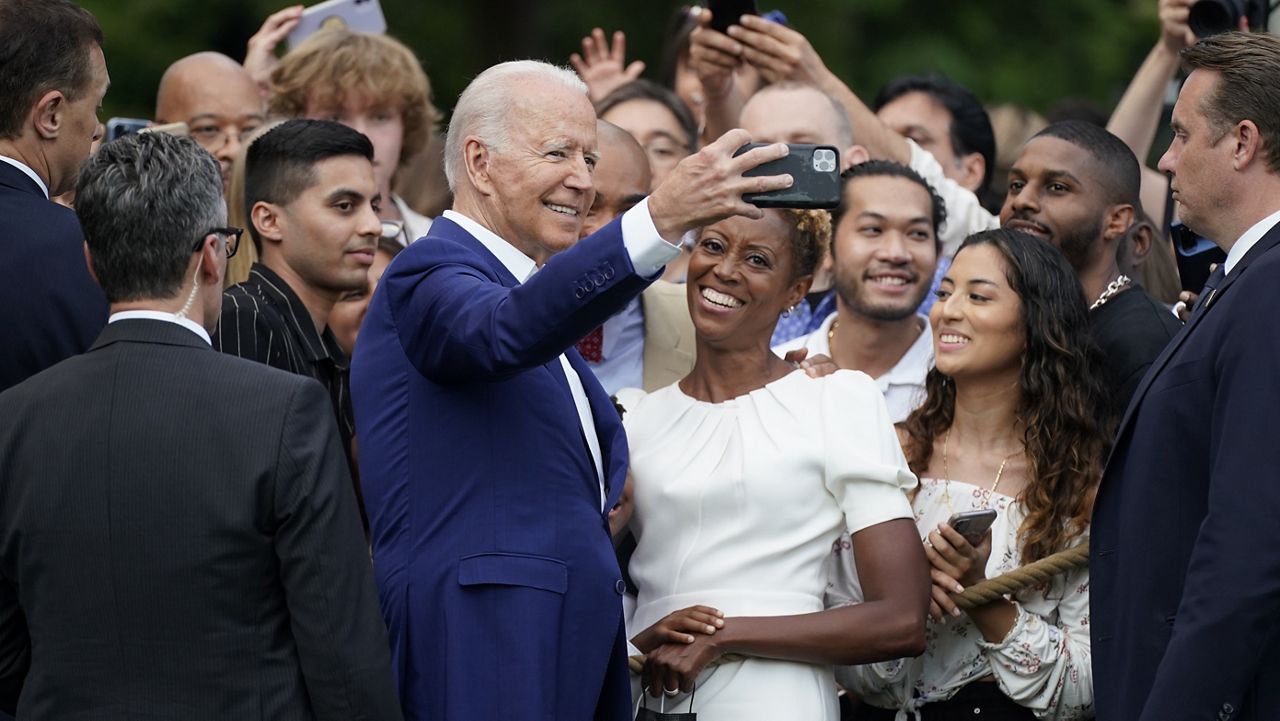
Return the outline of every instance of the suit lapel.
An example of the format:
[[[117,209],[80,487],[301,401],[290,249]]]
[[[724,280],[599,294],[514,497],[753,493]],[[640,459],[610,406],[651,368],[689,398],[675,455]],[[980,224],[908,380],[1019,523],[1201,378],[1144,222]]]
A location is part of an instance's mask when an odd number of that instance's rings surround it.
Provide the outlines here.
[[[1250,264],[1280,243],[1280,224],[1270,230],[1239,262],[1226,277],[1199,313],[1195,314],[1159,355],[1141,381],[1117,429],[1116,438],[1120,437],[1126,429],[1141,401],[1160,372],[1190,335],[1204,320],[1212,309],[1238,280],[1243,276]]]

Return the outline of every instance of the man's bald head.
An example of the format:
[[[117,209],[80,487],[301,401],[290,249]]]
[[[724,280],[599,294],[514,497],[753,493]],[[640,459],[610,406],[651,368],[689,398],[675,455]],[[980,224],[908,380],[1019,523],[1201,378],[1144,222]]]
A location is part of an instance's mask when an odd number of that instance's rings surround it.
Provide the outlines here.
[[[651,183],[651,172],[648,158],[644,149],[630,133],[615,125],[603,120],[597,120],[597,141],[600,157],[591,178],[597,194],[582,226],[581,237],[589,235],[610,222],[619,215],[637,204],[647,196]]]
[[[236,61],[220,53],[202,52],[179,59],[169,67],[162,77],[157,94],[155,120],[159,123],[186,122],[192,137],[219,160],[225,180],[229,179],[230,164],[241,147],[242,138],[264,122],[264,104],[258,87],[246,70]]]

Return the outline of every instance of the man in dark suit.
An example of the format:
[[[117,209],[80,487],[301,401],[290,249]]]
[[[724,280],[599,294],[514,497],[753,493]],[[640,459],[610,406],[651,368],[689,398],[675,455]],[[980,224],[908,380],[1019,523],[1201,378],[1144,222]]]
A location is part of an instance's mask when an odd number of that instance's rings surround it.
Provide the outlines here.
[[[0,392],[66,357],[85,351],[107,321],[107,300],[89,275],[82,248],[83,238],[74,213],[49,199],[73,189],[79,167],[103,132],[96,114],[110,82],[101,47],[103,35],[92,15],[67,0],[0,0],[0,153],[0,349]]]
[[[326,393],[316,381],[213,351],[208,333],[217,323],[227,256],[234,254],[241,229],[228,228],[217,162],[191,139],[144,133],[109,143],[84,167],[76,197],[92,267],[112,305],[108,326],[88,352],[60,363],[0,395],[0,568],[0,707],[17,708],[18,719],[399,719],[383,627],[353,493]]]
[[[678,165],[651,196],[579,243],[579,229],[593,198],[592,170],[597,157],[596,118],[582,82],[567,69],[528,61],[496,65],[475,78],[457,102],[446,142],[445,167],[456,201],[424,238],[396,256],[379,283],[363,325],[351,370],[363,485],[370,519],[376,571],[406,718],[474,721],[626,719],[630,710],[620,595],[625,592],[604,516],[621,492],[628,461],[625,439],[616,409],[572,345],[646,288],[694,228],[734,214],[762,217],[762,211],[742,201],[742,193],[789,187],[790,177],[741,177],[744,171],[785,154],[785,146],[771,145],[732,157],[750,136],[735,130]]]
[[[1200,235],[1215,238],[1227,253],[1225,264],[1206,286],[1187,326],[1171,341],[1139,385],[1124,418],[1097,497],[1091,534],[1091,627],[1097,718],[1101,721],[1148,721],[1274,719],[1280,712],[1280,639],[1275,618],[1280,615],[1280,548],[1275,539],[1276,516],[1280,513],[1280,448],[1274,433],[1280,422],[1280,224],[1280,37],[1233,32],[1207,38],[1181,53],[1189,73],[1172,115],[1174,138],[1158,167],[1169,174],[1182,219]]]

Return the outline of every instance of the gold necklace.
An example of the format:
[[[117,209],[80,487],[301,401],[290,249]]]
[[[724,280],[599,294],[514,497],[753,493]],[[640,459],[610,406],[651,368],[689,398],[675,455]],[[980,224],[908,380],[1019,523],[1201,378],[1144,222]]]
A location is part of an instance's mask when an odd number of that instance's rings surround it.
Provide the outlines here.
[[[951,430],[949,427],[944,436],[943,459],[944,493],[948,508],[951,505],[949,491],[949,483],[951,479],[949,471],[948,460],[948,456],[949,438]],[[996,475],[994,481],[988,491],[988,495],[994,494],[1000,482],[1004,470],[1008,461],[1020,453],[1025,452],[1025,448],[1022,450],[1013,452],[1004,457],[1001,462]]]

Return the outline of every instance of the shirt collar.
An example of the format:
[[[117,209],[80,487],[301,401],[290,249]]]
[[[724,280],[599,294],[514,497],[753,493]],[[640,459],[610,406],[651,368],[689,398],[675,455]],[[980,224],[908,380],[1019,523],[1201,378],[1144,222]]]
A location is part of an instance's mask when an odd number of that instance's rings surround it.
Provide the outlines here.
[[[442,215],[460,226],[474,237],[501,262],[504,267],[521,283],[527,281],[537,267],[534,261],[514,246],[474,220],[454,210],[446,210]]]
[[[933,336],[931,326],[927,317],[916,315],[923,323],[923,329],[917,338],[897,363],[877,380],[885,387],[899,384],[923,385],[929,369],[933,366]]]
[[[186,328],[200,337],[206,343],[211,345],[211,339],[209,333],[204,327],[187,317],[180,317],[173,313],[150,310],[131,310],[117,312],[110,315],[107,323],[137,319],[143,319],[163,321],[173,323]]]
[[[278,306],[285,306],[280,310],[287,316],[286,321],[295,328],[295,333],[302,344],[308,360],[312,363],[327,359],[332,361],[339,367],[344,368],[348,365],[345,353],[341,350],[327,325],[322,333],[317,331],[309,311],[303,302],[288,284],[276,273],[261,263],[255,263],[250,270],[250,278],[246,282],[255,285],[263,296],[269,298]]]
[[[1234,267],[1261,238],[1270,230],[1280,222],[1280,211],[1277,211],[1258,222],[1246,231],[1236,242],[1228,252],[1225,261],[1225,273],[1229,274]]]
[[[32,179],[40,188],[47,199],[50,198],[48,186],[43,180],[32,168],[18,160],[6,156],[0,155],[0,162],[4,162],[16,168]]]

